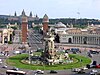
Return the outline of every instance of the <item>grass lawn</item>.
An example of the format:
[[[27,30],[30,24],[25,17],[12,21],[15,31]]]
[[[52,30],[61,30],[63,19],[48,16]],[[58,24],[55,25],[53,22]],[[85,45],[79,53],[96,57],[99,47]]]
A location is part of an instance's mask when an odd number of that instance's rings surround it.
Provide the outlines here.
[[[29,65],[30,64],[25,64],[21,63],[21,60],[26,58],[27,57],[29,56],[26,54],[20,54],[22,55],[17,55],[9,58],[6,60],[7,64],[18,67],[18,68],[29,69],[36,70],[34,69],[38,69],[45,70],[43,69],[48,70],[52,70],[50,69],[55,70],[61,70],[74,68],[84,66],[87,64],[91,63],[91,59],[83,56],[81,56],[74,54],[70,54],[70,57],[73,57],[75,60],[75,62],[67,64],[59,65],[54,65],[50,66],[46,65],[38,66],[40,65],[36,66],[31,64]]]

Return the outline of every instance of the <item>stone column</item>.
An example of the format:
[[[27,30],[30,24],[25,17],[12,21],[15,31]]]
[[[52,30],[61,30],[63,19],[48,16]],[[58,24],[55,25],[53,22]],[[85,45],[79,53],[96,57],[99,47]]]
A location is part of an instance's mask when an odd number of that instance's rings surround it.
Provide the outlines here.
[[[75,37],[73,35],[73,43],[75,43]]]
[[[76,41],[78,45],[78,35],[77,37],[77,41]]]
[[[79,44],[81,44],[81,36],[79,36]]]
[[[98,41],[99,43],[98,44],[100,45],[100,37],[98,37]]]
[[[87,36],[87,43],[88,45],[89,36]]]
[[[97,46],[98,41],[97,43],[97,37],[95,37],[95,43]]]
[[[76,35],[74,38],[74,42],[76,45]]]
[[[91,44],[93,44],[93,37],[91,37]]]
[[[99,46],[99,37],[97,37],[97,40]]]

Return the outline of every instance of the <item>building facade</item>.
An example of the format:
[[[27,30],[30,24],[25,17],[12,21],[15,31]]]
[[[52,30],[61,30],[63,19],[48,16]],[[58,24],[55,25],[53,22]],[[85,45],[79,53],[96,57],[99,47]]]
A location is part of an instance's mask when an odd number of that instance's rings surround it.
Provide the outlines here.
[[[94,45],[100,45],[100,27],[99,26],[95,26],[93,27],[89,27],[85,29],[73,28],[66,28],[66,29],[59,32],[59,29],[58,32],[56,30],[57,34],[59,34],[60,38],[60,43],[64,43],[73,44],[81,44]],[[61,30],[61,29],[60,28],[60,30]],[[65,34],[65,32],[66,32],[66,33]]]
[[[0,43],[3,44],[10,42],[8,41],[13,41],[13,29],[9,28],[11,29],[0,29]]]
[[[17,15],[16,11],[13,16],[9,16],[6,18],[10,21],[13,21],[11,20],[16,21],[20,21],[22,17],[25,13],[24,9],[21,14],[22,15],[17,16]],[[39,20],[39,19],[38,15],[33,16],[32,12],[30,12],[29,17],[27,14],[26,16],[29,22],[30,21]]]

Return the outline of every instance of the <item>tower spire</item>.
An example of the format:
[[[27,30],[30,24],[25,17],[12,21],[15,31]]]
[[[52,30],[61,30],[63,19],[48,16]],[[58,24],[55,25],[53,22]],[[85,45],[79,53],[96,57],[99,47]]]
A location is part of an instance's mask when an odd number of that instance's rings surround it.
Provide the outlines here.
[[[24,9],[23,8],[22,15],[22,16],[26,16],[25,13]]]
[[[32,17],[32,13],[31,11],[29,16]]]
[[[17,16],[17,14],[15,10],[14,16]]]

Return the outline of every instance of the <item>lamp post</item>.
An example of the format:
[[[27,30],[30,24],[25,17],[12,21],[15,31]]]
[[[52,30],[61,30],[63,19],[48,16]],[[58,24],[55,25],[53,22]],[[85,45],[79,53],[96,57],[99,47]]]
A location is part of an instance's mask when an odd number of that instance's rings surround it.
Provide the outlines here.
[[[29,47],[28,50],[28,59],[29,63],[28,61],[29,65],[31,62],[31,55],[30,57],[31,49],[30,40],[31,42],[30,37],[30,35],[28,33],[28,39],[27,39]]]
[[[31,51],[31,47],[29,47],[29,59],[28,57],[29,61],[29,65],[31,62],[31,56],[30,55]]]

